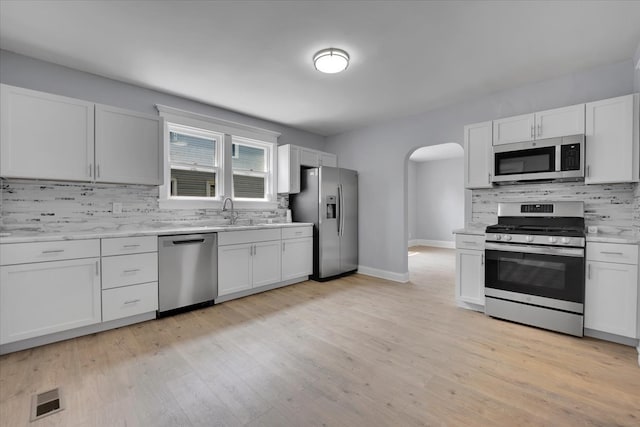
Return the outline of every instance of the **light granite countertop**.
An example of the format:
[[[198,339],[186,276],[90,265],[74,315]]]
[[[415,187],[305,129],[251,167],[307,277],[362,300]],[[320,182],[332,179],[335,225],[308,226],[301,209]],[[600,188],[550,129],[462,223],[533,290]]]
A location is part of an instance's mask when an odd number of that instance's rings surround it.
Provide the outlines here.
[[[91,230],[81,231],[42,232],[34,231],[19,231],[8,233],[0,233],[0,244],[37,242],[67,240],[74,240],[104,238],[145,236],[156,235],[188,234],[197,233],[223,232],[293,227],[300,226],[312,226],[312,223],[306,223],[295,222],[291,223],[280,223],[244,225],[218,225],[206,226],[166,225],[151,227],[137,226],[123,226],[109,230],[96,228]]]
[[[467,225],[465,228],[455,229],[451,232],[454,234],[461,234],[480,235],[484,236],[485,234],[486,225]]]

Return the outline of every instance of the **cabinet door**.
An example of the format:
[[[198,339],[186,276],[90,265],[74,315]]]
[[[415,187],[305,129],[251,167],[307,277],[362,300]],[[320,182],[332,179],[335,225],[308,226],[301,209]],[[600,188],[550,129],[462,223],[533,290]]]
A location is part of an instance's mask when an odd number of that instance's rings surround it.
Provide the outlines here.
[[[281,281],[281,240],[256,243],[254,244],[253,257],[253,282],[252,286],[256,288]]]
[[[638,95],[636,94],[589,103],[586,104],[586,148],[586,164],[585,184],[628,182],[638,182],[638,163],[639,159],[638,138]]]
[[[321,151],[320,156],[320,166],[324,166],[337,167],[337,156],[333,154],[329,153],[322,153]]]
[[[300,148],[300,162],[301,166],[316,167],[320,166],[320,153],[314,150],[307,149],[303,148]]]
[[[585,103],[577,105],[549,110],[535,113],[535,121],[536,127],[535,131],[536,139],[550,138],[564,136],[580,134],[584,134],[585,130]]]
[[[162,121],[160,117],[146,115],[97,104],[96,109],[95,126],[96,180],[102,182],[161,185],[163,180],[162,166]]]
[[[492,186],[491,181],[491,177],[493,165],[492,140],[492,121],[465,126],[464,130],[465,178],[465,188],[489,188]]]
[[[638,302],[637,298],[638,286],[638,264],[622,264],[592,261],[587,261],[587,276],[585,284],[585,312],[584,319],[586,328],[632,338],[637,338],[637,317]]]
[[[290,145],[286,145],[278,147],[278,193],[283,193],[294,194],[300,192],[300,153],[298,148]]]
[[[282,240],[282,281],[311,275],[313,272],[313,237],[308,237],[304,238]]]
[[[88,181],[92,180],[93,174],[94,144],[94,107],[92,103],[0,84],[0,127],[1,131],[0,146],[0,176],[10,177]]]
[[[484,251],[458,249],[456,252],[456,297],[460,301],[484,306]]]
[[[505,118],[493,121],[493,145],[497,145],[516,142],[529,141],[534,139],[534,127],[535,121],[534,114],[526,114],[517,116]]]
[[[218,246],[218,295],[221,296],[230,294],[244,290],[250,289],[252,285],[252,260],[253,244],[236,244],[238,245]]]
[[[99,264],[99,257],[86,259],[25,264],[0,267],[0,344],[17,341],[76,328],[101,322],[101,298]]]

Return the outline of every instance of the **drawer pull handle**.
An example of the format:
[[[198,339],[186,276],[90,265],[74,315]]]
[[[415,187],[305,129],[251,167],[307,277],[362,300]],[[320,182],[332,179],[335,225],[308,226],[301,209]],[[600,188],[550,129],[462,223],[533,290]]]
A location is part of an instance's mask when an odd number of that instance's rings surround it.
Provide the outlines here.
[[[130,245],[125,245],[122,247],[127,248],[133,248],[138,247],[141,245],[139,244],[128,244]]]
[[[468,244],[473,244],[473,245],[477,244],[477,242],[471,241],[463,241],[463,243]]]
[[[132,269],[124,270],[123,273],[132,273],[140,271],[139,267],[138,269]]]
[[[64,252],[64,249],[58,249],[56,250],[46,250],[42,251],[42,254],[49,254],[56,253],[60,253]]]
[[[303,234],[302,233],[300,230],[299,232],[295,232],[296,236],[297,235]]]
[[[620,256],[624,255],[623,252],[605,251],[599,251],[603,254],[610,255],[620,255]]]
[[[591,265],[589,262],[587,272],[587,277],[590,281],[591,277]]]
[[[140,299],[136,299],[132,300],[129,300],[124,302],[124,305],[128,305],[137,303],[141,301]]]

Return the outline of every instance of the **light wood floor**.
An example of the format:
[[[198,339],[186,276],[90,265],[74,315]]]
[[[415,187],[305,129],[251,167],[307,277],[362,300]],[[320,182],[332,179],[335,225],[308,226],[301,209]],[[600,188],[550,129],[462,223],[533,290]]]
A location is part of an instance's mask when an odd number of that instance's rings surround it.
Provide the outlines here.
[[[412,426],[416,425],[485,426],[588,426],[640,425],[640,370],[634,348],[586,338],[581,339],[488,318],[482,314],[454,307],[454,252],[446,249],[412,248],[418,253],[410,257],[411,283],[399,284],[357,275],[325,283],[308,282],[176,316],[0,357],[0,418],[2,427],[27,425],[31,394],[60,385],[67,399],[67,409],[30,425],[85,426]]]

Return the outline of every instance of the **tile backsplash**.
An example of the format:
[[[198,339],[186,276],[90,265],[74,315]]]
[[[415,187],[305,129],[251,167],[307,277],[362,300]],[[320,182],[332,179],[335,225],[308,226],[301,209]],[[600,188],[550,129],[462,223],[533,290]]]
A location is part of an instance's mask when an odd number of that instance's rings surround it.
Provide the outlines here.
[[[158,227],[171,224],[180,225],[215,225],[227,223],[226,213],[213,209],[160,209],[158,202],[159,188],[139,185],[100,184],[6,179],[2,181],[2,196],[0,208],[0,230],[6,232],[27,231],[48,232],[133,230],[140,227]],[[239,210],[238,223],[261,222],[284,222],[287,210],[278,208],[273,210]],[[112,202],[123,203],[123,214],[112,214]]]
[[[602,185],[586,185],[582,182],[573,182],[557,183],[537,183],[499,186],[489,189],[472,190],[472,223],[477,224],[493,224],[497,222],[497,203],[502,202],[573,201],[583,201],[585,208],[585,222],[587,226],[598,226],[601,231],[622,234],[640,234],[640,185],[633,183]]]

